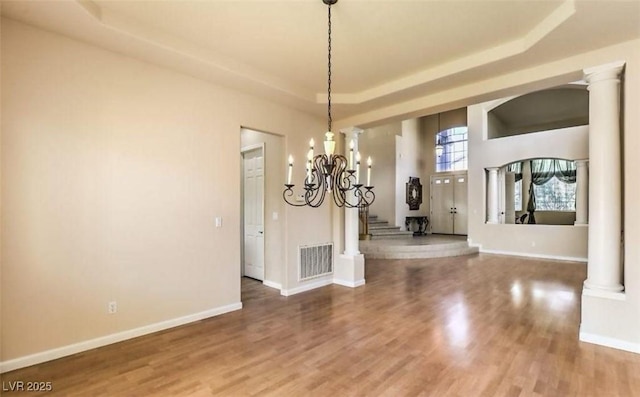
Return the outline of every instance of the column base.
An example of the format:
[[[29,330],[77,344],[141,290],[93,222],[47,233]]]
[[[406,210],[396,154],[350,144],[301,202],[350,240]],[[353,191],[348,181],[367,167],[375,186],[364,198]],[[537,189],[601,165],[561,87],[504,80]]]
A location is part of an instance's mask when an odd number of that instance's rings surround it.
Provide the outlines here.
[[[353,288],[361,286],[365,284],[364,271],[365,260],[363,254],[356,254],[354,255],[345,253],[338,256],[334,272],[333,283],[344,286]]]
[[[587,278],[587,280],[585,280],[583,284],[584,288],[590,290],[594,291],[607,292],[621,292],[625,289],[624,288],[622,284],[608,285],[601,285],[590,282]]]

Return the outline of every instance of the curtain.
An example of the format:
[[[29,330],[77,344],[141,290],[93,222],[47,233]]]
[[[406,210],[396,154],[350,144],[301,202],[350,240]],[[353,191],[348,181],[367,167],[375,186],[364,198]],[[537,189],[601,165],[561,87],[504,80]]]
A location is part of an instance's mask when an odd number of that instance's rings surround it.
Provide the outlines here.
[[[536,224],[534,213],[536,209],[536,203],[534,185],[542,185],[546,183],[554,177],[565,183],[576,183],[576,167],[574,161],[553,159],[536,159],[530,161],[531,167],[531,181],[529,193],[529,201],[527,207],[529,213],[528,224]]]
[[[555,176],[555,159],[536,159],[531,161],[531,165],[532,183],[536,185],[542,185],[546,183],[550,180]]]
[[[522,171],[523,163],[521,162],[516,162],[509,164],[507,167],[507,172],[516,174],[515,175],[515,182],[522,180]]]
[[[565,183],[570,183],[568,184],[576,183],[576,166],[574,161],[562,160],[555,160],[555,176],[561,181]]]
[[[531,184],[530,182],[529,191],[529,198],[527,206],[527,211],[529,215],[528,218],[527,223],[530,224],[536,224],[534,213],[536,209],[536,201],[535,196],[533,178]]]

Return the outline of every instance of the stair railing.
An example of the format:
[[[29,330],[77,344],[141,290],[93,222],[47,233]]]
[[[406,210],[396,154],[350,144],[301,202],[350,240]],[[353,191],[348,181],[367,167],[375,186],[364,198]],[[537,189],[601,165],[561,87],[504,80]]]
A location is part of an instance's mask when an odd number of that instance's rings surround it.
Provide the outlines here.
[[[359,209],[359,234],[361,240],[370,239],[369,232],[369,213],[368,206],[360,206]]]

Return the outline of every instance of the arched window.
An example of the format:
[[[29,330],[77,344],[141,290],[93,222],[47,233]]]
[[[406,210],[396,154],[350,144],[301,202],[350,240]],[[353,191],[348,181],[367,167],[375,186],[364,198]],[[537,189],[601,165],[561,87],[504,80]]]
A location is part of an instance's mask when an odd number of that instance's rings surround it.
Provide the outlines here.
[[[440,146],[442,148],[441,153],[436,155],[436,172],[462,171],[468,169],[467,151],[468,147],[467,143],[468,137],[466,126],[446,129],[436,134],[436,147]]]

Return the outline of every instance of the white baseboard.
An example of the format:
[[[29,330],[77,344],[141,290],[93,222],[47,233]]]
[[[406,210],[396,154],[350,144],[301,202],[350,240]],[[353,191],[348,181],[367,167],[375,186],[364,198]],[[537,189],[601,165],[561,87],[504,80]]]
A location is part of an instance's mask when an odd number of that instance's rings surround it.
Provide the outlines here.
[[[363,279],[355,281],[351,281],[339,279],[334,278],[332,283],[347,287],[355,288],[360,286],[365,285],[365,279]]]
[[[263,280],[263,285],[267,286],[268,287],[280,290],[282,289],[282,284],[267,280]]]
[[[322,279],[314,282],[310,282],[295,288],[289,289],[281,289],[281,295],[285,296],[289,296],[322,287],[333,284],[333,280],[329,278],[327,279]]]
[[[474,246],[479,248],[480,252],[483,253],[514,256],[523,257],[535,258],[556,260],[563,261],[579,262],[588,263],[588,258],[551,255],[542,254],[526,253],[507,251],[497,250],[483,249],[481,245],[475,244]]]
[[[242,302],[236,303],[181,317],[156,323],[133,329],[57,348],[9,360],[0,363],[0,373],[3,373],[49,361],[115,343],[145,335],[201,320],[237,310],[242,309]]]
[[[604,346],[635,353],[640,353],[640,343],[635,343],[613,338],[603,336],[584,332],[580,330],[579,340],[585,342]]]

